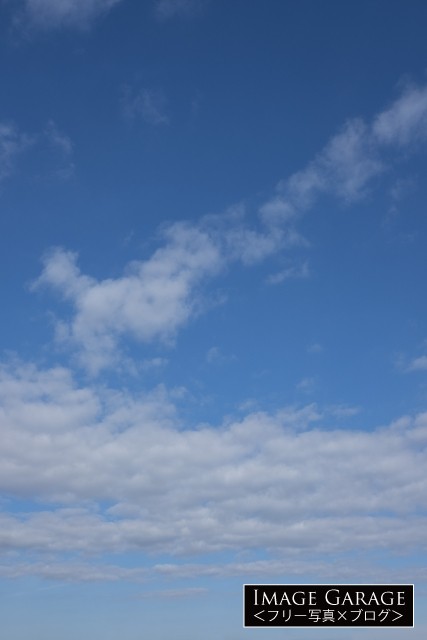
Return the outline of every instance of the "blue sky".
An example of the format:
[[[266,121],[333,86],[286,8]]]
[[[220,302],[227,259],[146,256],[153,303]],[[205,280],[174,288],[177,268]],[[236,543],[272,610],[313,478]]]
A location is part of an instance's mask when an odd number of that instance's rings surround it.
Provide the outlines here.
[[[107,640],[224,638],[230,640],[285,633],[242,629],[242,583],[416,583],[416,640],[424,638],[427,630],[426,508],[427,376],[426,276],[427,60],[426,2],[365,1],[361,2],[178,0],[5,0],[0,5],[0,69],[3,85],[0,106],[0,246],[2,305],[0,383],[0,524],[2,625],[8,640]],[[407,638],[408,630],[364,631],[364,638]],[[358,639],[358,631],[340,630],[340,639]],[[308,633],[294,630],[285,637],[304,640]],[[329,638],[330,630],[316,631],[318,640]]]

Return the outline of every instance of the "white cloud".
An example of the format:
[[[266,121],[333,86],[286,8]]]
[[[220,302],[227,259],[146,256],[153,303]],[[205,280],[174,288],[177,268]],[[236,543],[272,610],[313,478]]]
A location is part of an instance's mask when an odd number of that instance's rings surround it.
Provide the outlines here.
[[[38,29],[48,29],[66,27],[86,28],[98,17],[107,12],[122,0],[24,0],[24,6],[23,13],[18,20]]]
[[[50,120],[47,124],[42,133],[38,137],[38,144],[41,149],[45,148],[49,159],[48,167],[44,171],[46,176],[66,180],[72,177],[75,168],[73,160],[74,145],[70,137],[60,130],[54,121]]]
[[[1,549],[59,554],[63,552],[117,553],[137,550],[158,553],[187,554],[267,548],[273,553],[304,554],[323,554],[382,549],[397,553],[426,548],[427,520],[423,513],[427,505],[427,414],[405,417],[387,426],[370,431],[330,428],[327,411],[323,415],[314,404],[300,409],[289,407],[274,414],[256,412],[218,426],[183,429],[170,395],[161,387],[149,394],[135,396],[103,388],[80,388],[64,368],[41,371],[32,366],[17,364],[1,368],[0,383],[2,446],[0,462],[0,490],[8,497],[44,501],[35,512],[1,514],[0,545]],[[112,506],[102,509],[102,501]]]
[[[70,323],[60,323],[57,328],[60,339],[76,344],[82,349],[81,357],[84,364],[92,373],[114,362],[119,338],[127,333],[141,342],[156,340],[172,340],[178,330],[197,312],[197,288],[203,279],[216,273],[221,269],[223,261],[218,248],[208,234],[184,224],[175,224],[165,231],[165,246],[159,249],[146,262],[135,262],[130,265],[126,274],[118,278],[99,281],[82,274],[77,266],[75,254],[58,249],[46,256],[42,273],[36,285],[48,285],[56,289],[73,304],[76,313]]]
[[[302,242],[299,235],[291,229],[277,228],[253,228],[240,216],[235,219],[228,213],[224,215],[209,216],[192,225],[188,223],[176,223],[163,229],[163,244],[148,260],[131,262],[123,276],[98,281],[81,273],[77,265],[77,255],[62,249],[53,250],[45,256],[42,274],[32,287],[48,286],[58,291],[73,306],[73,315],[70,321],[58,321],[56,326],[57,340],[78,349],[80,363],[94,375],[104,367],[120,364],[119,351],[121,338],[128,337],[143,343],[158,341],[169,343],[174,340],[177,331],[201,311],[205,302],[201,288],[205,281],[219,274],[226,266],[236,260],[248,266],[264,259],[284,248],[297,245]]]

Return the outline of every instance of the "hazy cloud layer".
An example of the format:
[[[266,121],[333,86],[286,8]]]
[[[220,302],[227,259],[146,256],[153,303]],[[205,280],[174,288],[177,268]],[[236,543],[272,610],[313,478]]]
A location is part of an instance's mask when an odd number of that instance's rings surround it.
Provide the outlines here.
[[[176,580],[192,580],[197,581],[204,578],[245,577],[259,578],[263,580],[267,576],[274,578],[286,575],[303,578],[308,575],[315,575],[320,579],[335,582],[339,580],[351,582],[355,576],[362,575],[373,583],[380,581],[395,583],[427,582],[427,570],[422,567],[404,567],[400,568],[382,567],[367,560],[346,556],[332,563],[326,560],[309,557],[282,557],[278,556],[273,559],[265,560],[245,560],[216,563],[199,562],[154,563],[150,565],[136,566],[131,568],[101,561],[75,558],[71,561],[57,561],[47,557],[42,560],[10,563],[4,562],[0,564],[0,578],[16,578],[31,576],[51,581],[88,583],[99,582],[133,582],[143,584],[161,578],[171,581]],[[199,586],[178,591],[169,589],[158,592],[147,591],[147,597],[162,596],[162,594],[177,595],[191,595],[188,591],[202,592]]]

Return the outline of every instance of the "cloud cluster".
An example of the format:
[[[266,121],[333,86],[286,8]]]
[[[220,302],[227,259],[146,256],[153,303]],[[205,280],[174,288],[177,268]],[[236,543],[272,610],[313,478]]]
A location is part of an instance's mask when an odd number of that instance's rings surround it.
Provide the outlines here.
[[[0,515],[0,547],[3,551],[119,553],[133,551],[192,555],[202,553],[263,548],[293,556],[307,552],[328,554],[380,548],[396,552],[426,550],[427,518],[423,514],[427,505],[427,414],[403,418],[373,431],[336,429],[331,415],[312,404],[302,408],[288,407],[274,414],[258,412],[214,426],[204,426],[188,429],[180,420],[170,393],[161,387],[148,394],[133,396],[115,390],[78,387],[66,369],[41,370],[20,363],[2,367],[0,378],[2,449],[0,463],[0,491],[9,498],[41,501],[38,510]]]
[[[60,337],[78,345],[81,350],[81,361],[92,373],[115,361],[118,337],[126,333],[143,342],[159,339],[165,341],[172,339],[177,331],[197,310],[196,291],[202,280],[218,272],[222,266],[222,257],[219,249],[209,234],[188,225],[176,224],[165,230],[165,245],[156,251],[148,260],[129,264],[126,274],[118,278],[98,281],[81,273],[77,266],[75,254],[58,249],[47,255],[44,262],[44,269],[36,284],[52,286],[74,305],[75,315],[69,324],[61,323],[58,327]]]
[[[404,146],[408,151],[427,135],[427,88],[413,88],[408,90],[386,110],[376,116],[370,125],[360,120],[349,120],[305,168],[279,183],[275,195],[260,205],[257,218],[251,221],[242,208],[236,207],[221,215],[212,215],[190,223],[176,223],[163,229],[163,244],[147,260],[131,262],[123,276],[98,281],[80,272],[76,254],[58,248],[45,257],[43,271],[37,283],[57,290],[73,307],[71,318],[57,323],[57,338],[77,349],[80,363],[93,374],[120,361],[120,341],[126,336],[143,343],[155,340],[172,341],[183,326],[200,311],[202,298],[200,294],[205,283],[237,260],[249,267],[285,249],[305,243],[294,227],[299,217],[312,206],[321,195],[328,194],[348,203],[363,197],[375,178],[388,169],[392,160],[391,151]],[[136,112],[152,124],[161,124],[167,121],[150,94],[144,91],[126,102],[133,116]],[[308,277],[309,270],[306,262],[301,265],[293,264],[268,278],[267,282],[277,284],[291,277]],[[53,138],[64,147],[64,140],[57,135]]]
[[[144,343],[159,340],[165,342],[173,340],[177,331],[202,309],[203,297],[200,293],[201,285],[224,270],[231,261],[239,260],[246,264],[261,260],[282,246],[299,243],[299,236],[290,230],[267,228],[256,230],[250,227],[238,216],[211,216],[194,224],[176,222],[163,230],[164,244],[146,260],[131,262],[123,276],[99,281],[80,272],[76,254],[58,248],[45,256],[43,271],[33,287],[48,286],[58,291],[75,309],[70,321],[57,323],[57,338],[78,348],[80,363],[93,374],[103,368],[118,363],[120,338],[127,336]]]

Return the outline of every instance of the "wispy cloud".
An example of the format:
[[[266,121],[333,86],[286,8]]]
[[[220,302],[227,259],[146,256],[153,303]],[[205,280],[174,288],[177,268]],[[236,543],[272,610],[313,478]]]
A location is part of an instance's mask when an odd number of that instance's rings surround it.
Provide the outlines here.
[[[263,206],[261,213],[266,216],[274,206],[278,216],[282,210],[282,215],[287,216],[310,209],[321,195],[328,194],[335,196],[346,203],[352,202],[364,196],[368,185],[373,178],[383,172],[385,167],[368,126],[360,118],[348,121],[337,134],[331,138],[322,151],[304,168],[278,184],[278,194],[270,201]]]
[[[22,132],[13,124],[12,123],[0,123],[0,182],[8,177],[14,172],[18,158],[34,143],[34,137]]]
[[[330,140],[324,149],[306,169],[293,175],[286,183],[286,188],[293,202],[303,208],[309,207],[317,196],[323,192],[332,193],[346,202],[353,201],[364,195],[365,189],[370,180],[382,171],[384,167],[372,142],[367,126],[360,120],[352,120],[345,124],[341,131]]]
[[[44,129],[44,133],[49,143],[53,146],[57,148],[67,157],[71,155],[73,151],[73,144],[70,138],[65,133],[60,131],[54,121],[50,120]]]
[[[29,133],[21,130],[16,124],[6,123],[0,123],[0,182],[12,176],[19,167],[19,161],[25,157],[29,158],[33,157],[38,159],[33,163],[38,166],[35,172],[31,168],[29,172],[38,177],[57,177],[65,179],[70,178],[74,171],[73,154],[73,145],[71,139],[59,129],[56,123],[50,120],[42,130],[34,133]]]
[[[4,563],[0,565],[0,576],[7,578],[18,578],[26,576],[34,576],[46,580],[63,583],[72,582],[84,583],[103,582],[115,582],[119,581],[140,582],[144,580],[147,576],[147,570],[136,568],[138,569],[125,568],[115,565],[111,565],[107,563],[84,563],[73,558],[73,562],[55,561],[47,561],[45,557],[44,561],[36,562],[32,561],[9,564]]]
[[[222,351],[218,346],[214,346],[207,350],[206,357],[206,362],[209,364],[224,365],[224,364],[232,362],[236,360],[236,357],[232,354],[227,354]]]
[[[372,185],[373,181],[392,166],[393,161],[398,162],[401,158],[402,149],[408,152],[416,149],[418,145],[427,139],[427,87],[412,86],[406,89],[403,94],[387,109],[377,114],[369,124],[360,119],[353,119],[344,124],[341,130],[329,140],[325,146],[305,168],[279,182],[275,196],[262,205],[259,213],[266,218],[285,218],[294,217],[311,208],[322,195],[334,196],[345,203],[350,203],[365,197]],[[394,151],[397,155],[389,155]]]
[[[427,371],[427,357],[426,353],[427,344],[427,340],[424,340],[420,346],[421,354],[416,356],[411,357],[407,355],[401,354],[397,355],[395,359],[395,365],[398,370],[403,373],[409,373],[421,371]]]
[[[296,279],[307,278],[310,276],[310,272],[308,262],[305,262],[299,265],[293,265],[274,274],[271,274],[267,279],[268,284],[279,284],[286,280],[291,279]]]
[[[407,366],[406,371],[410,372],[415,371],[421,371],[426,370],[427,372],[427,357],[426,355],[422,355],[411,360]]]
[[[151,372],[162,369],[169,363],[168,358],[156,357],[150,359],[144,360],[141,365],[142,370],[147,372]]]
[[[170,123],[170,119],[166,112],[166,100],[164,94],[160,90],[156,90],[145,88],[135,91],[130,86],[125,86],[122,101],[122,108],[124,116],[129,119],[136,119],[140,118],[148,124],[156,126],[161,125],[166,125]]]
[[[339,404],[337,405],[333,405],[329,406],[325,409],[327,414],[338,419],[343,419],[352,417],[358,415],[361,411],[360,407]]]
[[[165,20],[180,16],[191,17],[197,14],[207,4],[208,0],[157,0],[155,6],[155,13],[158,19]]]
[[[307,353],[312,354],[319,354],[323,352],[324,351],[324,347],[320,343],[316,342],[313,343],[307,346]]]
[[[411,86],[406,89],[401,97],[392,104],[388,109],[377,115],[374,121],[372,129],[375,137],[380,144],[395,145],[405,147],[416,144],[423,141],[427,138],[427,87],[423,87]]]
[[[302,379],[297,383],[296,387],[299,391],[303,391],[305,393],[312,393],[315,389],[317,382],[316,378],[314,377],[306,377]]]
[[[47,30],[65,27],[76,28],[80,29],[89,27],[95,19],[106,13],[123,0],[24,0],[20,2],[22,8],[20,13],[16,14],[16,23],[23,27],[43,30]]]

